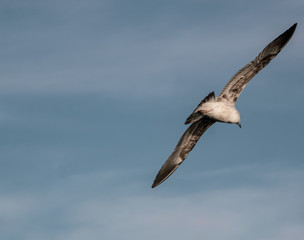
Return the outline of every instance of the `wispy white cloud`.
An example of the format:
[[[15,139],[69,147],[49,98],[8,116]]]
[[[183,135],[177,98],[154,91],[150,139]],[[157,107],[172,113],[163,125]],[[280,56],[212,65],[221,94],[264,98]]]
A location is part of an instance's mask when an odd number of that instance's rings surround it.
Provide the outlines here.
[[[280,172],[269,172],[263,175],[264,180],[270,177],[277,182],[264,187],[247,186],[174,195],[160,191],[148,190],[141,191],[135,190],[117,191],[118,196],[108,195],[108,191],[104,191],[102,185],[109,183],[123,173],[113,173],[105,175],[98,174],[80,175],[57,182],[54,187],[41,193],[33,193],[31,197],[1,196],[1,209],[2,220],[16,223],[15,227],[21,229],[24,239],[81,239],[85,238],[96,239],[104,238],[119,239],[145,239],[166,238],[183,239],[187,237],[193,239],[207,238],[218,239],[268,239],[272,240],[283,239],[289,234],[296,240],[300,240],[303,235],[303,213],[301,206],[304,199],[304,195],[298,193],[301,189],[304,175],[303,171],[282,171]],[[39,224],[39,218],[48,219],[48,225]],[[5,233],[14,235],[11,228],[3,229]],[[103,182],[98,191],[96,181]],[[25,218],[27,222],[24,227],[20,228]],[[95,188],[95,193],[85,188]],[[31,225],[36,222],[37,226]]]

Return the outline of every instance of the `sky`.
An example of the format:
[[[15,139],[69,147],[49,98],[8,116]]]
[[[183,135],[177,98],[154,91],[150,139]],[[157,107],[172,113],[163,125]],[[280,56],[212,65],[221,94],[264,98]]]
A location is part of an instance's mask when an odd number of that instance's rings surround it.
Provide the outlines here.
[[[83,1],[61,0],[48,1],[34,0],[0,0],[0,210],[0,239],[21,240],[78,240],[82,239],[141,240],[163,239],[262,240],[302,240],[304,233],[304,144],[303,140],[304,56],[304,31],[303,24],[304,2],[300,0],[280,1],[168,0],[89,0]],[[249,83],[239,98],[236,106],[242,117],[242,129],[235,125],[216,123],[202,137],[185,161],[171,177],[155,189],[150,188],[158,171],[172,151],[186,128],[184,121],[202,99],[212,91],[218,95],[232,75],[251,60],[270,42],[296,22],[298,26],[292,39],[279,55]]]

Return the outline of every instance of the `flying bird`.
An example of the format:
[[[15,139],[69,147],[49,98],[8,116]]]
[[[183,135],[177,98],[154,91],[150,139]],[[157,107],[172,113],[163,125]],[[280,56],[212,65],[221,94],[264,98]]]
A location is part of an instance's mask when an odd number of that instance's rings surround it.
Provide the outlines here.
[[[295,24],[271,42],[260,52],[256,58],[241,69],[231,78],[218,97],[215,97],[214,92],[212,92],[202,100],[190,116],[186,119],[185,124],[191,124],[182,136],[174,150],[167,160],[160,169],[153,183],[152,188],[156,187],[168,178],[179,166],[185,159],[189,153],[193,148],[203,133],[216,122],[221,122],[233,124],[237,124],[241,128],[240,115],[235,106],[236,101],[244,88],[252,78],[274,58],[284,47],[292,37],[296,28],[297,24],[296,22]]]

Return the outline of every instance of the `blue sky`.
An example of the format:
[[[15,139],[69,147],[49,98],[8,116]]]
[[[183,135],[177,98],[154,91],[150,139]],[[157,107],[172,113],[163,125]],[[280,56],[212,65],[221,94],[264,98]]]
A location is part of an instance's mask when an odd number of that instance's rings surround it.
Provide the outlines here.
[[[0,239],[27,240],[133,239],[188,239],[269,240],[302,239],[304,234],[304,170],[303,155],[304,81],[303,66],[304,58],[303,1],[198,1],[148,1],[96,0],[76,1],[0,0],[1,45],[0,57]],[[242,116],[242,128],[232,125],[217,123],[206,132],[180,168],[165,182],[155,189],[150,187],[158,170],[170,154],[185,129],[184,121],[202,99],[213,90],[218,94],[233,74],[251,60],[271,41],[297,21],[298,27],[294,36],[282,52],[248,84],[236,105]]]

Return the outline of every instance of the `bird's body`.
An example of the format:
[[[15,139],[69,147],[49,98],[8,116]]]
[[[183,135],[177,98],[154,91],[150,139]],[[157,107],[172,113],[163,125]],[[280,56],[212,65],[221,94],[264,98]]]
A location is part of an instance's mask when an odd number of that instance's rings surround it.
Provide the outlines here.
[[[216,99],[204,103],[195,110],[194,115],[198,116],[196,121],[202,118],[206,116],[219,122],[232,123],[236,123],[234,124],[240,123],[240,115],[238,111],[235,106],[235,104],[224,100],[225,101],[217,101]],[[199,114],[202,117],[198,119]],[[195,122],[195,121],[191,121],[191,123]]]
[[[219,122],[230,123],[235,124],[239,124],[240,122],[240,115],[234,104],[228,102],[224,102],[221,101],[217,102],[210,104],[211,110],[210,112],[205,115]]]
[[[213,91],[206,97],[200,103],[193,112],[186,120],[185,124],[191,124],[183,135],[172,153],[159,171],[153,183],[152,189],[167,179],[178,167],[185,159],[190,151],[191,151],[203,133],[216,122],[220,122],[236,124],[241,128],[240,119],[240,114],[234,105],[242,91],[251,79],[263,68],[283,49],[294,33],[297,24],[295,24],[270,43],[260,52],[256,58],[241,69],[231,78],[217,98],[215,96]]]

